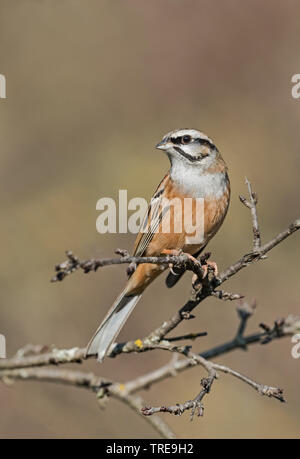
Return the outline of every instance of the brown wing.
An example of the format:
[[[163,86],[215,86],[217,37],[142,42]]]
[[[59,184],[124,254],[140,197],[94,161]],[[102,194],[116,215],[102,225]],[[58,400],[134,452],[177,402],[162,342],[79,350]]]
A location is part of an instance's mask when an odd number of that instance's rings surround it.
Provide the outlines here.
[[[134,247],[134,256],[143,256],[146,250],[153,238],[157,231],[162,219],[168,210],[168,207],[162,205],[164,193],[165,185],[169,178],[169,172],[163,179],[160,183],[151,200],[147,212],[145,216],[139,233],[136,239]]]

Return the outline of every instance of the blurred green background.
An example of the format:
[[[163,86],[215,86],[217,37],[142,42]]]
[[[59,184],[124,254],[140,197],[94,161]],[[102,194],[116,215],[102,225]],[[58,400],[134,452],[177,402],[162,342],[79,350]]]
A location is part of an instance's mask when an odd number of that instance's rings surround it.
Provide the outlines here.
[[[103,196],[118,197],[118,189],[128,189],[128,197],[149,197],[168,168],[168,159],[153,147],[167,131],[180,127],[199,128],[212,137],[228,164],[232,186],[232,202],[225,224],[209,247],[221,270],[252,248],[250,213],[238,202],[238,194],[246,192],[244,177],[248,176],[259,195],[259,215],[264,242],[299,217],[300,101],[291,97],[291,76],[300,72],[300,2],[295,0],[184,0],[88,0],[0,0],[0,72],[7,78],[7,100],[0,100],[1,275],[0,332],[6,335],[9,357],[27,343],[43,343],[65,348],[85,345],[126,281],[124,266],[110,267],[86,276],[79,272],[59,284],[50,284],[54,264],[65,259],[64,250],[70,249],[83,258],[95,256],[110,256],[117,247],[132,249],[134,235],[101,235],[96,232],[96,201]],[[285,405],[260,396],[246,385],[223,374],[205,401],[205,417],[190,424],[188,416],[164,418],[180,438],[253,437],[299,437],[300,405],[300,362],[291,358],[291,343],[289,339],[232,353],[217,359],[263,383],[284,388],[288,401]],[[149,437],[157,436],[147,422],[116,401],[111,400],[105,412],[100,410],[92,393],[80,389],[29,382],[0,387],[0,437]],[[260,322],[269,323],[290,313],[299,314],[299,233],[274,250],[266,261],[243,271],[226,284],[226,289],[257,299],[259,308],[249,324],[248,332],[257,330]],[[172,291],[165,289],[163,276],[146,293],[120,335],[120,340],[142,337],[174,312],[186,299],[190,289],[190,278],[188,274]],[[194,344],[194,350],[203,350],[233,337],[237,327],[236,304],[209,299],[197,309],[195,320],[182,324],[178,332],[206,330],[209,334]],[[101,366],[88,361],[84,367],[108,378],[125,381],[168,362],[169,356],[160,351],[146,354],[122,356],[106,360]],[[142,395],[152,405],[182,402],[196,395],[203,372],[196,368],[154,387]]]

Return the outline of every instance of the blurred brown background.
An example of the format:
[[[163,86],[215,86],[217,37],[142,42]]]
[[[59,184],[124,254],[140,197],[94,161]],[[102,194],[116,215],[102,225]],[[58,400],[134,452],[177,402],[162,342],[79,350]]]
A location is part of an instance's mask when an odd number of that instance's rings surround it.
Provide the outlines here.
[[[213,0],[151,0],[47,0],[0,0],[0,72],[7,77],[7,100],[0,100],[1,276],[0,332],[6,335],[9,357],[27,343],[51,343],[63,348],[85,345],[125,282],[124,267],[111,267],[87,276],[78,273],[59,284],[50,284],[54,264],[64,259],[64,250],[71,249],[81,257],[110,256],[116,247],[132,248],[134,235],[99,235],[96,231],[96,201],[103,196],[117,197],[119,189],[128,189],[128,197],[142,196],[148,199],[168,167],[168,159],[153,147],[167,131],[179,127],[197,127],[212,137],[228,163],[232,185],[232,202],[226,222],[210,247],[221,270],[249,250],[252,238],[249,212],[238,202],[238,193],[245,193],[244,175],[251,180],[260,197],[259,214],[264,241],[270,238],[299,216],[299,189],[300,101],[291,97],[291,76],[300,72],[299,1],[287,0]],[[261,397],[244,383],[222,375],[205,401],[205,418],[190,423],[188,417],[164,417],[180,438],[252,437],[299,437],[300,405],[300,360],[292,360],[290,340],[281,340],[266,346],[257,345],[244,352],[239,350],[218,360],[264,383],[285,388],[288,404]],[[0,387],[0,437],[156,437],[148,423],[113,399],[105,411],[100,411],[93,394],[85,390],[30,382]],[[258,299],[258,309],[247,331],[257,331],[259,322],[272,323],[273,319],[300,312],[299,287],[299,233],[271,253],[268,260],[244,270],[226,285],[226,289]],[[174,312],[186,300],[190,287],[190,275],[172,291],[165,289],[163,277],[147,292],[123,330],[120,339],[140,338]],[[232,338],[237,326],[236,304],[210,299],[197,310],[197,318],[181,326],[178,332],[205,330],[210,334],[193,345],[196,350],[203,350]],[[90,361],[84,367],[121,382],[155,368],[170,359],[165,353],[154,352],[143,355],[129,355],[105,361],[101,367]],[[152,405],[185,401],[198,393],[201,370],[195,369],[154,387],[143,395]]]

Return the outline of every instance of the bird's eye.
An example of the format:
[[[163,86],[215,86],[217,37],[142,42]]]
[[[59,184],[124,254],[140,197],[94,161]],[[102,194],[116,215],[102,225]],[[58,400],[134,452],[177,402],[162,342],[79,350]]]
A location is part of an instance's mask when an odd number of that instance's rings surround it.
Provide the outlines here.
[[[190,135],[187,135],[183,136],[181,140],[182,144],[187,144],[191,142],[191,137]]]

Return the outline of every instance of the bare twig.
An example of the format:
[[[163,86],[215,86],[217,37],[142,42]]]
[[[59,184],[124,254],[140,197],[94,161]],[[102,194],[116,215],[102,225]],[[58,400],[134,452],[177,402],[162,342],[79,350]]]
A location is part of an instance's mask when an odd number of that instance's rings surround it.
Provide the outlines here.
[[[210,294],[213,296],[219,299],[226,301],[233,301],[244,298],[244,295],[227,292],[223,290],[215,290]]]
[[[203,416],[204,411],[204,407],[202,403],[204,396],[208,394],[214,381],[216,377],[216,372],[212,369],[210,373],[209,377],[201,379],[201,384],[202,388],[199,394],[192,400],[187,401],[182,404],[177,404],[173,406],[166,406],[154,407],[146,406],[142,408],[142,414],[147,417],[160,412],[164,412],[176,415],[182,415],[186,410],[191,410],[190,418],[192,421],[196,412],[198,417]]]
[[[258,197],[256,193],[252,191],[252,187],[250,182],[245,177],[245,181],[248,188],[249,195],[250,201],[248,201],[245,197],[241,195],[239,196],[240,200],[244,205],[250,209],[252,218],[253,240],[253,250],[254,252],[260,248],[261,244],[261,239],[258,221],[257,210],[256,208],[258,200]]]
[[[123,384],[115,383],[106,380],[91,373],[76,372],[72,370],[64,370],[49,368],[26,368],[26,364],[29,364],[32,357],[25,357],[25,368],[13,368],[16,363],[12,358],[6,367],[12,367],[12,369],[0,370],[0,380],[9,383],[14,380],[36,380],[68,384],[91,389],[99,393],[112,395],[132,407],[147,405],[139,399],[138,406],[136,400],[130,397],[136,392],[169,377],[175,376],[180,372],[198,365],[204,366],[212,377],[212,370],[231,374],[250,385],[261,394],[277,398],[283,402],[282,390],[277,388],[260,384],[241,374],[227,367],[206,361],[207,359],[220,355],[241,346],[240,340],[235,339],[231,342],[227,343],[200,355],[195,354],[185,347],[173,347],[167,342],[160,343],[156,348],[163,349],[182,354],[188,357],[181,360],[172,358],[170,363],[150,373]],[[273,335],[272,339],[293,335],[300,330],[300,317],[289,316],[285,321],[281,321],[280,328],[274,327],[276,331],[267,326],[268,330],[256,335],[250,335],[244,338],[245,344],[252,344],[259,341],[269,334]],[[196,413],[203,415],[202,399],[208,392],[205,387],[194,400],[182,404],[183,411],[191,410],[191,417]],[[162,420],[158,420],[153,427],[167,438],[173,438],[167,426],[162,424]],[[59,358],[63,364],[63,353],[68,364],[71,354],[75,351],[71,349],[71,353],[64,351]],[[144,414],[154,414],[159,410],[147,408],[147,410],[138,412]],[[175,409],[160,410],[179,414]],[[53,361],[53,356],[49,358],[48,365]],[[210,379],[209,389],[214,380]],[[245,320],[240,314],[240,321]],[[43,360],[42,364],[47,363]]]
[[[244,339],[244,334],[248,320],[253,314],[254,311],[256,307],[256,302],[255,299],[252,303],[242,302],[241,301],[237,311],[240,319],[240,323],[235,340],[240,343],[242,347],[245,346]]]
[[[277,339],[290,336],[300,332],[300,317],[290,315],[287,317],[281,327],[281,332],[276,334],[275,333],[275,326],[267,332],[261,332],[244,336],[242,341],[241,337],[237,338],[238,332],[233,340],[224,343],[199,354],[207,360],[215,358],[234,350],[241,348],[245,350],[250,345],[262,343],[267,336],[272,335],[272,339]],[[156,370],[127,383],[126,386],[131,393],[139,390],[148,388],[152,385],[164,379],[175,376],[179,373],[193,367],[193,363],[189,360],[185,359],[181,360],[171,360],[168,364]]]
[[[168,406],[152,407],[146,406],[142,411],[145,416],[149,416],[159,412],[165,412],[176,415],[180,415],[187,410],[191,410],[191,418],[192,420],[196,411],[198,416],[202,416],[204,408],[202,404],[202,401],[205,395],[209,393],[214,380],[217,378],[217,371],[229,374],[239,379],[252,387],[261,395],[265,395],[269,397],[272,397],[282,402],[285,402],[282,389],[261,384],[254,381],[248,377],[228,367],[211,362],[208,361],[201,356],[195,354],[190,351],[186,351],[178,349],[169,348],[170,351],[182,353],[191,359],[192,365],[198,364],[204,367],[208,372],[208,377],[201,380],[202,389],[198,395],[192,400],[190,400],[182,404],[177,404],[174,406]]]
[[[185,319],[186,315],[190,314],[196,306],[208,297],[212,295],[216,288],[222,284],[242,269],[265,257],[263,256],[284,240],[295,232],[300,229],[300,218],[291,223],[287,229],[276,236],[271,240],[259,248],[256,252],[252,252],[245,255],[236,262],[230,266],[217,277],[219,278],[213,278],[210,282],[206,277],[202,282],[202,289],[198,292],[194,292],[191,297],[183,307],[168,320],[150,334],[148,340],[155,342],[159,342],[161,340],[178,325],[181,321]],[[154,263],[158,264],[162,262],[163,264],[170,263],[177,266],[183,266],[179,263],[183,262],[188,264],[191,260],[183,254],[178,257],[144,257],[141,262]],[[112,259],[98,260],[98,262],[112,264],[131,263],[134,257],[124,257],[119,259]],[[136,349],[136,345],[127,343],[125,347],[118,346],[113,349],[112,356],[114,356],[121,352],[131,352]],[[79,267],[85,266],[85,262],[82,261],[83,265]],[[194,266],[188,265],[191,270]]]
[[[277,323],[272,327],[265,327],[264,331],[246,336],[243,339],[242,347],[240,340],[234,339],[225,343],[203,352],[200,354],[206,359],[212,359],[235,349],[264,341],[265,338],[276,339],[291,336],[300,332],[300,316],[289,315],[286,319],[280,321],[280,328]],[[85,358],[86,348],[74,348],[62,350],[56,349],[50,352],[38,355],[20,357],[18,351],[15,357],[8,359],[0,360],[0,380],[2,375],[2,370],[11,369],[32,368],[52,365],[56,365],[72,363],[81,363]],[[131,341],[121,344],[116,344],[111,353],[112,357],[114,352],[118,353],[143,352],[147,350],[153,350],[158,348],[154,344],[147,345],[148,337],[141,340]],[[118,350],[114,351],[115,347]]]
[[[201,332],[197,333],[191,333],[184,335],[173,337],[168,337],[168,341],[171,342],[173,342],[181,340],[194,340],[199,337],[202,337],[207,336],[207,332]]]
[[[100,400],[107,394],[123,402],[129,406],[140,415],[142,414],[142,409],[145,403],[140,396],[132,395],[124,392],[121,384],[111,382],[99,377],[92,373],[81,372],[68,369],[66,370],[51,368],[28,368],[24,369],[3,370],[0,377],[5,384],[12,384],[12,381],[19,380],[27,381],[32,380],[43,382],[49,382],[75,386],[89,389],[97,393],[98,400]],[[152,419],[146,419],[162,437],[170,439],[176,438],[175,434],[165,423],[159,416]]]
[[[82,372],[68,369],[46,368],[32,368],[24,368],[1,370],[1,374],[0,378],[6,383],[9,384],[15,380],[36,380],[48,382],[52,382],[83,387],[97,391],[103,388],[109,387],[112,383],[112,382],[97,376],[92,373]]]
[[[235,263],[233,264],[219,275],[219,285],[225,282],[231,277],[236,274],[242,269],[257,261],[258,261],[264,258],[264,255],[271,251],[271,250],[282,242],[287,238],[300,229],[300,219],[297,219],[289,225],[289,227],[284,231],[280,233],[267,243],[261,246],[259,250],[246,254],[240,259]]]
[[[56,274],[50,281],[53,282],[62,281],[65,277],[79,269],[83,270],[85,274],[93,271],[97,271],[100,267],[123,264],[129,264],[129,266],[141,264],[158,264],[167,267],[171,265],[174,267],[182,267],[197,274],[200,280],[202,279],[204,272],[201,266],[201,262],[197,260],[195,261],[186,254],[184,253],[177,256],[168,255],[152,257],[134,256],[129,256],[127,251],[117,248],[116,253],[122,256],[118,258],[113,258],[93,259],[82,261],[70,251],[66,251],[67,260],[62,263],[55,266]]]

